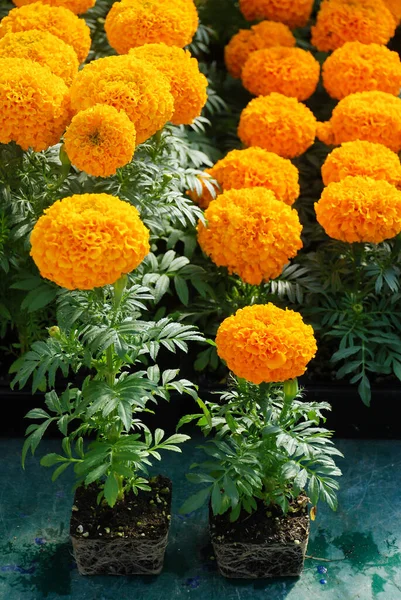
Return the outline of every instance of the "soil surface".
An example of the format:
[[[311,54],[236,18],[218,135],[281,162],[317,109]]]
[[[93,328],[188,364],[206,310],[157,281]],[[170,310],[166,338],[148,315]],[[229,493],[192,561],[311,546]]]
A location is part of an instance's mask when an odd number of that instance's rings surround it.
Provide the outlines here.
[[[148,492],[142,491],[136,496],[132,491],[126,494],[124,501],[118,502],[113,508],[104,504],[97,505],[97,496],[100,490],[96,484],[91,484],[86,488],[82,486],[76,490],[70,525],[70,534],[78,538],[101,539],[123,538],[128,539],[160,539],[168,533],[171,514],[172,482],[167,478],[160,475],[149,480],[152,490]]]
[[[279,507],[275,506],[267,507],[262,501],[258,501],[258,508],[250,516],[246,511],[242,511],[238,520],[231,524],[229,520],[229,512],[223,515],[213,516],[210,510],[210,528],[212,541],[219,544],[230,543],[260,544],[291,543],[302,543],[307,539],[309,520],[307,508],[303,506],[305,500],[305,496],[300,496],[292,505],[289,513],[285,516]]]

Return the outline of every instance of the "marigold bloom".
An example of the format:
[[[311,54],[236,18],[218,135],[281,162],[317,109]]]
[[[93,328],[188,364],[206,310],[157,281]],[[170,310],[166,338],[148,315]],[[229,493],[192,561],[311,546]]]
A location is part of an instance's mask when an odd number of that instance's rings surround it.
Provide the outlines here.
[[[67,289],[89,289],[115,283],[122,275],[130,272],[140,264],[149,251],[149,232],[140,219],[137,209],[128,203],[108,194],[84,194],[67,197],[54,203],[38,220],[31,234],[31,255],[42,276]]]
[[[221,159],[211,169],[206,169],[206,173],[217,181],[222,191],[227,191],[231,189],[237,189],[259,187],[263,187],[272,191],[277,199],[289,205],[293,204],[300,194],[298,170],[289,160],[257,147],[251,147],[243,150],[234,150],[228,153],[225,158]],[[208,189],[204,185],[201,198],[194,198],[203,208],[207,208],[213,199]]]
[[[273,192],[264,188],[257,187],[237,190],[233,189],[223,193],[210,203],[205,213],[208,226],[198,223],[198,240],[202,249],[217,266],[227,267],[230,273],[236,273],[247,283],[256,285],[279,276],[290,258],[294,257],[303,244],[300,237],[302,229],[297,212],[281,201],[277,200]]]
[[[294,98],[290,98],[277,93],[273,93],[266,97],[261,96],[252,100],[242,112],[238,129],[238,134],[242,142],[248,146],[258,146],[286,158],[292,158],[305,152],[313,143],[315,138],[317,122],[312,112],[303,104],[299,102]]]
[[[348,42],[331,54],[324,63],[322,71],[324,87],[332,98],[341,99],[350,94],[357,92],[377,90],[389,93],[398,96],[401,86],[401,63],[398,53],[390,51],[386,46],[375,44],[363,44],[359,42]]]
[[[49,68],[26,59],[12,58],[0,58],[0,143],[6,144],[13,140],[25,150],[31,147],[36,151],[41,151],[59,142],[61,136],[70,117],[68,94],[68,89],[63,80],[52,73]]]
[[[317,219],[330,237],[350,243],[357,242],[365,242],[378,243],[398,235],[401,231],[401,192],[388,182],[360,176],[349,176],[338,182],[332,182],[324,190],[320,199],[315,205]]]
[[[386,45],[395,32],[396,24],[393,16],[381,0],[323,0],[317,18],[316,25],[311,28],[312,34],[312,43],[318,50],[327,52],[338,48],[351,41],[358,41],[365,44],[374,43]]]
[[[385,6],[389,9],[396,21],[397,24],[401,21],[401,2],[398,0],[383,0]]]
[[[162,42],[170,46],[183,47],[190,44],[198,26],[198,13],[193,0],[124,0],[114,3],[106,18],[105,28],[109,43],[119,54],[126,54],[132,48],[149,43],[158,43]]]
[[[40,0],[43,4],[47,4],[52,6],[63,7],[71,11],[76,14],[81,14],[86,12],[95,5],[96,0]],[[14,4],[18,7],[25,5],[32,4],[38,0],[13,0]]]
[[[124,111],[119,111],[112,106],[104,105],[95,105],[95,106],[79,112],[74,117],[64,136],[65,149],[70,160],[77,168],[93,176],[106,177],[115,174],[117,169],[130,162],[134,154],[136,134],[134,125]]]
[[[143,142],[163,127],[171,117],[173,113],[173,101],[168,80],[150,63],[131,56],[111,56],[94,61],[86,65],[77,75],[70,89],[72,109],[77,112],[98,104],[105,104],[113,106],[119,110],[124,110],[136,127],[137,143]]]
[[[346,141],[363,140],[382,144],[396,152],[401,151],[401,99],[381,91],[371,91],[352,94],[340,101],[333,111],[330,121],[323,123],[318,123],[317,135],[320,140],[328,145],[338,145]]]
[[[62,40],[52,34],[45,31],[32,30],[15,33],[9,33],[0,39],[0,58],[21,58],[31,60],[43,66],[48,66],[52,73],[63,79],[67,86],[71,85],[73,79],[77,73],[79,64],[77,56],[73,48]]]
[[[8,33],[26,31],[34,29],[51,33],[73,47],[78,57],[79,62],[83,62],[86,58],[89,52],[91,44],[90,31],[84,20],[79,18],[66,8],[49,6],[38,2],[32,4],[11,10],[0,22],[0,39]]]
[[[306,25],[311,15],[313,4],[313,0],[240,0],[239,3],[241,12],[248,21],[267,19],[273,21],[281,22],[292,28],[302,27]]]
[[[272,304],[254,305],[245,307],[223,321],[218,330],[216,338],[217,351],[219,356],[226,361],[228,367],[234,374],[251,382],[257,384],[264,382],[281,382],[301,376],[305,371],[310,360],[315,356],[317,349],[313,328],[305,323],[299,313],[288,309],[284,310]]]
[[[295,46],[296,40],[289,28],[282,23],[270,21],[263,21],[247,30],[241,30],[235,35],[231,39],[224,51],[225,57],[225,62],[228,72],[235,78],[240,78],[243,67],[251,54],[255,51],[276,46],[292,47]]]
[[[132,50],[128,53],[137,58],[148,61],[162,73],[169,81],[174,102],[174,112],[170,122],[176,125],[191,124],[195,118],[199,116],[207,100],[207,92],[208,80],[199,70],[199,65],[197,60],[191,57],[190,52],[177,47],[168,46],[162,42],[158,44],[147,44]]]
[[[272,92],[275,92],[302,100],[309,98],[315,92],[320,76],[320,65],[310,52],[297,48],[277,47],[255,51],[251,54],[244,66],[242,72],[242,82],[245,88],[256,96],[266,96]]]
[[[356,140],[351,142],[345,142],[339,147],[334,149],[328,156],[322,168],[322,173],[323,181],[326,186],[333,181],[339,181],[348,176],[362,176],[369,177],[376,180],[385,180],[397,187],[401,187],[401,166],[399,156],[385,146],[365,141]]]

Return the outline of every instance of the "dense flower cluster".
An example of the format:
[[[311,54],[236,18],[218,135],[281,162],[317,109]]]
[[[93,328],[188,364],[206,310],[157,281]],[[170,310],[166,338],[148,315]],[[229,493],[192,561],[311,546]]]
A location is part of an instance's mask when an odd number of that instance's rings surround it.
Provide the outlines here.
[[[394,34],[396,26],[394,18],[381,0],[324,0],[321,5],[315,26],[311,27],[312,35],[312,44],[322,51],[329,51],[337,49],[347,42],[356,41],[367,44],[371,43],[386,44]]]
[[[208,84],[206,77],[199,71],[198,61],[191,57],[190,51],[160,43],[158,44],[148,44],[131,50],[129,54],[135,57],[149,61],[169,80],[171,93],[174,99],[174,112],[170,122],[176,125],[191,124],[195,118],[199,116],[207,100],[207,95],[206,91]]]
[[[385,180],[394,185],[401,188],[401,166],[399,156],[385,146],[365,141],[356,140],[351,142],[346,142],[331,152],[322,167],[322,173],[323,181],[326,186],[333,181],[339,181],[348,176],[364,176],[379,180]]]
[[[380,91],[354,93],[340,101],[333,111],[330,121],[318,124],[317,135],[320,140],[329,145],[338,145],[347,141],[364,140],[382,144],[397,152],[401,151],[401,99]]]
[[[248,146],[258,146],[286,158],[292,158],[305,152],[314,143],[317,122],[312,112],[303,104],[299,102],[294,98],[290,98],[277,93],[273,93],[266,97],[260,97],[253,99],[241,113],[238,134],[242,142]]]
[[[52,34],[45,31],[32,30],[15,33],[9,33],[0,39],[0,58],[23,58],[39,63],[40,65],[49,67],[52,73],[63,79],[67,86],[71,85],[73,79],[77,73],[79,64],[77,56],[73,48],[62,40]]]
[[[264,382],[281,382],[301,376],[305,371],[309,362],[315,355],[317,351],[317,346],[312,327],[304,323],[301,314],[288,309],[283,310],[270,303],[263,305],[254,305],[245,307],[223,321],[218,330],[216,338],[217,351],[219,356],[226,361],[228,367],[234,374],[251,382],[257,384]]]
[[[119,111],[112,106],[104,105],[95,105],[95,106],[79,112],[74,117],[64,137],[65,149],[70,160],[76,167],[93,176],[106,177],[115,174],[116,170],[130,162],[134,154],[136,134],[135,127],[124,111]]]
[[[401,22],[401,2],[398,0],[383,0],[383,1],[385,5],[390,11],[395,19],[397,23]]]
[[[12,58],[0,58],[0,143],[6,144],[13,140],[25,150],[31,147],[36,151],[41,151],[59,142],[61,136],[70,117],[68,97],[68,89],[63,80],[52,73],[49,68],[26,59]]]
[[[105,194],[83,194],[68,197],[54,203],[38,220],[31,235],[31,255],[42,276],[67,289],[90,289],[114,283],[122,274],[129,273],[140,264],[149,251],[149,232],[140,219],[136,208],[116,197]]]
[[[157,43],[162,42],[170,46],[183,47],[190,44],[198,26],[198,14],[193,0],[124,0],[114,3],[106,18],[105,28],[109,43],[119,54],[125,54],[132,48],[149,43]]]
[[[277,200],[273,192],[264,188],[257,187],[237,190],[233,189],[223,193],[210,203],[204,214],[208,225],[198,224],[198,240],[202,249],[217,266],[227,267],[230,273],[235,272],[247,283],[256,285],[279,276],[290,258],[294,257],[302,246],[300,235],[302,229],[297,212],[284,203]]]
[[[359,42],[347,42],[340,48],[334,51],[325,62],[322,69],[324,87],[333,98],[341,99],[352,93],[366,91],[378,90],[395,95],[399,94],[401,86],[401,63],[399,55],[382,45],[374,44],[363,44]]]
[[[288,27],[282,23],[271,21],[263,21],[247,30],[241,30],[233,37],[225,48],[225,62],[228,72],[235,78],[240,78],[243,67],[252,52],[259,50],[276,46],[293,47],[296,41],[292,33]]]
[[[256,96],[265,96],[273,92],[281,93],[286,96],[294,97],[300,100],[305,100],[311,96],[316,89],[320,75],[320,65],[310,52],[298,48],[275,47],[256,51],[251,54],[244,66],[242,72],[242,81],[245,88]]]
[[[163,127],[172,116],[174,105],[169,83],[165,76],[156,69],[150,62],[128,56],[113,56],[99,59],[88,64],[80,71],[74,81],[70,90],[72,107],[75,112],[88,108],[97,104],[107,104],[113,106],[119,110],[124,110],[136,127],[137,143],[143,142]]]
[[[317,219],[330,237],[347,242],[364,242],[379,243],[395,236],[401,232],[401,192],[385,180],[377,180],[367,177],[357,176],[353,177],[349,176],[338,182],[332,182],[325,188],[319,201],[315,205]]]
[[[78,57],[79,62],[83,62],[86,58],[89,52],[91,44],[90,31],[84,20],[79,18],[66,8],[49,6],[38,2],[32,4],[11,10],[0,22],[0,38],[4,37],[7,33],[26,31],[34,29],[51,33],[73,47]]]
[[[313,4],[313,0],[239,0],[240,9],[245,18],[250,21],[266,19],[281,22],[292,28],[302,27],[306,25],[311,15]]]
[[[262,187],[273,191],[277,199],[289,205],[293,204],[298,197],[300,191],[298,170],[289,160],[257,147],[252,147],[242,150],[234,150],[228,153],[226,157],[220,160],[211,168],[205,171],[217,181],[222,191],[245,188]],[[213,198],[207,188],[203,185],[203,192],[200,199],[196,199],[203,208],[207,208]]]
[[[52,6],[63,7],[71,11],[76,14],[83,14],[95,5],[96,0],[40,0],[43,4],[47,4]],[[18,7],[25,5],[32,4],[38,0],[13,0],[14,4]]]

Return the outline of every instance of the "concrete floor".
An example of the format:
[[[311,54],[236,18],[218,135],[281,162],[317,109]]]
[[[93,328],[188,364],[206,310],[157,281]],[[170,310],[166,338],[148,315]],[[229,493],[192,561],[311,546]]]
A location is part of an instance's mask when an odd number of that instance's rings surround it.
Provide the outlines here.
[[[76,569],[68,539],[68,524],[72,501],[72,478],[67,476],[52,484],[49,470],[39,466],[39,456],[28,460],[25,472],[20,467],[21,439],[1,439],[0,444],[0,600],[56,600],[68,598],[87,600],[162,600],[192,598],[207,600],[315,600],[401,600],[401,441],[364,441],[340,440],[337,444],[346,456],[340,463],[343,473],[339,510],[335,514],[321,504],[312,531],[304,573],[299,579],[267,580],[253,582],[227,581],[218,575],[208,542],[207,527],[207,513],[205,509],[185,518],[178,515],[178,508],[187,495],[198,488],[189,484],[184,477],[191,463],[197,460],[199,439],[186,444],[184,455],[166,454],[162,472],[173,479],[174,495],[172,525],[164,571],[158,578],[80,577]],[[42,448],[42,453],[58,450],[59,441],[48,441]]]

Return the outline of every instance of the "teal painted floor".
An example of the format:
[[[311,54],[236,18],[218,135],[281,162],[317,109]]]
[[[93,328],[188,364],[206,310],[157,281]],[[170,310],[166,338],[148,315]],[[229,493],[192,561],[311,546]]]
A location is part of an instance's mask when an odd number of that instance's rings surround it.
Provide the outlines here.
[[[300,579],[268,580],[253,582],[226,581],[218,575],[208,543],[206,509],[184,518],[178,515],[178,508],[187,494],[198,488],[185,482],[184,474],[198,455],[195,442],[186,445],[184,455],[170,454],[166,458],[162,471],[173,480],[174,494],[172,525],[164,572],[157,578],[80,577],[75,567],[68,539],[68,523],[72,502],[71,479],[66,478],[52,485],[49,470],[39,467],[39,458],[29,459],[25,473],[20,466],[21,439],[2,439],[0,445],[0,600],[56,600],[70,598],[77,600],[178,600],[186,598],[208,600],[321,600],[401,600],[401,441],[339,441],[338,445],[346,457],[340,465],[344,472],[338,512],[334,514],[322,505],[312,528],[308,552],[305,570]],[[49,441],[41,451],[57,451],[58,441]]]

